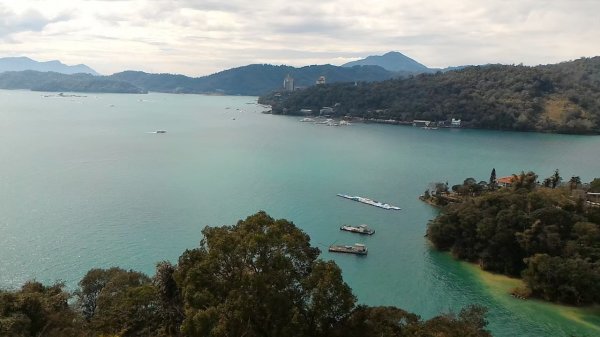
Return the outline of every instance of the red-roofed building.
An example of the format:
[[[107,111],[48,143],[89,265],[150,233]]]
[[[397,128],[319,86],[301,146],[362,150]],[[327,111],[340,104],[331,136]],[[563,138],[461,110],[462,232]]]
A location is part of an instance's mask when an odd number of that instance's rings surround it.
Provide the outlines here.
[[[500,187],[510,187],[512,186],[514,177],[512,176],[508,176],[506,177],[502,177],[497,179],[497,185]]]

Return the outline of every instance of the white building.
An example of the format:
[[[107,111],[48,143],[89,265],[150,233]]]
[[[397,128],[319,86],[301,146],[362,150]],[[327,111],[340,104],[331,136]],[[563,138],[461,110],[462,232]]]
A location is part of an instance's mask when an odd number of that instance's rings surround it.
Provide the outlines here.
[[[285,91],[294,91],[294,79],[288,74],[285,78],[283,82],[283,87]]]

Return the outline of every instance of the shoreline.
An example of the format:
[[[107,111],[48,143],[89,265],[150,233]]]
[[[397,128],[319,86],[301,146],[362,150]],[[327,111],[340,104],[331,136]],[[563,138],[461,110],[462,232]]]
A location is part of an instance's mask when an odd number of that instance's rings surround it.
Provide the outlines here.
[[[582,136],[600,136],[600,130],[595,130],[588,132],[576,132],[553,130],[527,130],[505,129],[482,128],[467,126],[454,127],[446,126],[438,126],[438,130],[470,130],[493,131],[506,132],[529,133],[552,134]],[[413,122],[403,121],[399,121],[391,119],[375,119],[373,118],[367,119],[360,117],[354,117],[348,120],[353,123],[370,124],[379,124],[410,127],[423,129],[422,127],[414,126]],[[263,113],[279,116],[296,117],[296,118],[301,117],[318,118],[322,116],[313,115],[291,114],[274,113],[272,111]],[[343,116],[339,117],[329,117],[333,119],[346,120]],[[266,105],[263,102],[258,104]],[[433,129],[429,131],[436,131]]]
[[[524,286],[523,280],[519,278],[515,278],[483,270],[476,264],[460,260],[456,260],[463,268],[477,280],[489,294],[511,310],[523,312],[540,313],[551,317],[556,316],[580,326],[600,334],[600,304],[584,306],[575,306],[546,301],[533,297],[525,300],[513,297],[510,293],[514,288]]]

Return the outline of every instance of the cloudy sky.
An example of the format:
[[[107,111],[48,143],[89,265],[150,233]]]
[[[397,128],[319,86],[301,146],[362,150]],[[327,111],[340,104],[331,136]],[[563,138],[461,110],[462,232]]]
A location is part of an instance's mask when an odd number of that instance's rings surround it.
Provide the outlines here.
[[[42,61],[58,59],[67,64],[85,63],[105,75],[131,68],[151,72],[167,72],[198,76],[252,63],[287,64],[297,66],[328,63],[337,65],[370,55],[399,51],[430,67],[493,63],[538,65],[600,55],[600,0],[442,0],[428,1],[406,0],[291,0],[287,1],[257,0],[0,0],[0,56],[26,56]]]

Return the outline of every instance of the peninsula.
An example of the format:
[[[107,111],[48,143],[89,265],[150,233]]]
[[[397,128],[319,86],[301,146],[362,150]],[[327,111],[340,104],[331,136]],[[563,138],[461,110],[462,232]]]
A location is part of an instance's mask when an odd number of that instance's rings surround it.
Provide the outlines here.
[[[600,205],[598,201],[600,194],[600,178],[584,185],[578,177],[573,177],[563,185],[557,169],[554,175],[545,179],[541,184],[537,182],[537,175],[532,172],[516,174],[509,177],[496,179],[494,170],[489,183],[476,181],[470,177],[461,185],[454,185],[451,193],[445,184],[438,184],[433,191],[427,191],[422,198],[436,204],[447,204],[440,215],[428,224],[427,236],[437,249],[450,252],[455,258],[477,263],[485,270],[523,278],[526,287],[513,290],[513,294],[521,299],[532,296],[549,301],[573,305],[600,304]]]

